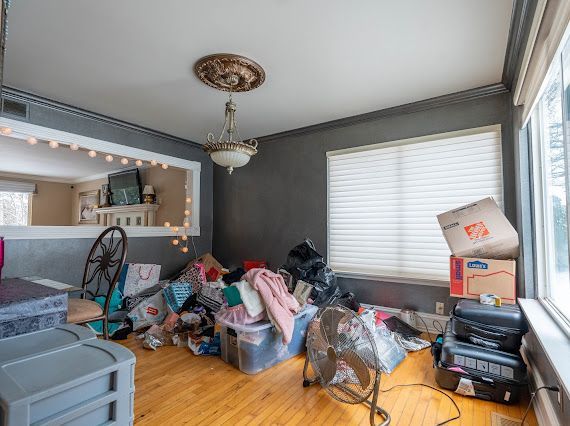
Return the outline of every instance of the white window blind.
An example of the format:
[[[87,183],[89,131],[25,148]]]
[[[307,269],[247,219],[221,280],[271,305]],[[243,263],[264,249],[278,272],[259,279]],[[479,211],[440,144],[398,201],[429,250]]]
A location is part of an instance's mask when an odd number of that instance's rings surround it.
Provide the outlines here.
[[[16,181],[0,180],[0,192],[7,192],[30,193],[36,193],[36,185],[32,183]]]
[[[486,128],[380,144],[328,153],[328,253],[330,266],[337,272],[391,278],[432,281],[449,281],[449,252],[435,215],[491,195],[501,207],[503,203],[501,136],[499,125]]]

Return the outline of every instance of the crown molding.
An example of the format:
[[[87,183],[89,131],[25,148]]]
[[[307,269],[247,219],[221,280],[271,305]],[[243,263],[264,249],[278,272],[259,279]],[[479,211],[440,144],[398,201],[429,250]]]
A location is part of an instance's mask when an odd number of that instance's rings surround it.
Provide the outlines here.
[[[313,133],[325,130],[335,129],[377,120],[390,116],[408,114],[441,107],[457,103],[509,92],[506,86],[502,83],[494,84],[444,95],[415,102],[371,112],[330,121],[256,138],[260,142],[264,142]]]
[[[515,77],[515,73],[519,57],[522,51],[523,44],[527,28],[530,20],[532,20],[532,0],[514,0],[511,17],[509,33],[507,43],[507,48],[505,54],[502,78],[502,83],[511,91]]]
[[[150,136],[157,137],[179,143],[183,143],[190,146],[202,150],[202,144],[138,125],[86,110],[53,100],[34,94],[18,89],[4,86],[2,89],[2,98],[5,98],[28,103],[44,107],[108,125]]]

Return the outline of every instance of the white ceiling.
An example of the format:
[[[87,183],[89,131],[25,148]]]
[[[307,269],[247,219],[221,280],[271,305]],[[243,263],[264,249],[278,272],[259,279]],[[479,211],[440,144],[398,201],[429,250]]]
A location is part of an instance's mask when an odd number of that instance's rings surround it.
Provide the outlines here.
[[[240,133],[245,138],[261,136],[498,82],[501,78],[513,0],[356,0],[277,0],[205,1],[171,0],[164,2],[145,0],[27,0],[13,2],[8,17],[8,36],[5,69],[5,84],[92,111],[203,143],[207,132],[221,128],[226,94],[203,85],[192,73],[193,64],[202,56],[222,52],[242,54],[255,60],[265,68],[267,75],[265,84],[252,92],[236,95]]]
[[[94,158],[90,158],[85,150],[73,151],[63,145],[55,149],[50,148],[44,141],[32,146],[27,144],[24,140],[0,135],[0,175],[9,176],[14,174],[39,177],[51,180],[71,183],[92,178],[104,177],[108,174],[123,169],[136,167],[132,164],[125,166],[120,164],[119,157],[115,157],[112,163],[106,162],[101,154]]]

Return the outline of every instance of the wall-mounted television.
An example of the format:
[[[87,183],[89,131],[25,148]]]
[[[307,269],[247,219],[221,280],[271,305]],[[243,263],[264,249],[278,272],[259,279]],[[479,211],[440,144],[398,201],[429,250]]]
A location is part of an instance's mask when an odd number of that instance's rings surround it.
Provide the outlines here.
[[[110,174],[108,175],[109,187],[111,194],[111,205],[124,205],[141,204],[142,188],[140,176],[138,168],[137,168]]]

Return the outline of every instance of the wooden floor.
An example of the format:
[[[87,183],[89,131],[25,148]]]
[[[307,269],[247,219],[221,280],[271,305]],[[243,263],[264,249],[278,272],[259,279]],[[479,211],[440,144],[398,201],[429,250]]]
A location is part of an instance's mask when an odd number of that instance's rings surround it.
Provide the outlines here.
[[[141,342],[131,335],[123,344],[132,350],[137,358],[135,377],[135,425],[221,424],[232,425],[310,424],[369,425],[369,408],[363,404],[351,405],[335,401],[318,384],[307,388],[302,388],[302,373],[304,356],[299,356],[254,376],[247,375],[225,363],[218,357],[194,356],[188,348],[162,347],[154,351],[143,349]],[[455,415],[455,410],[449,400],[433,390],[423,387],[407,387],[380,394],[379,404],[392,415],[392,425],[434,425]],[[449,392],[460,408],[461,418],[448,424],[455,425],[491,425],[491,412],[496,412],[520,419],[528,402],[526,397],[519,405],[509,406],[465,397]],[[396,384],[423,383],[436,386],[429,349],[416,353],[411,353],[391,375],[382,377],[381,388],[387,388]],[[528,417],[528,425],[536,425],[536,419],[532,411]]]

